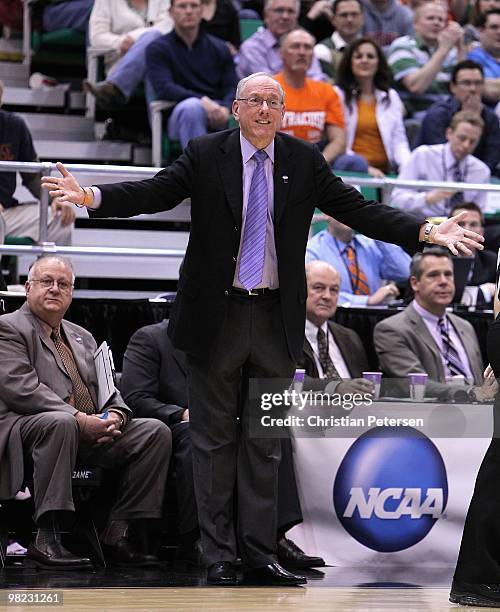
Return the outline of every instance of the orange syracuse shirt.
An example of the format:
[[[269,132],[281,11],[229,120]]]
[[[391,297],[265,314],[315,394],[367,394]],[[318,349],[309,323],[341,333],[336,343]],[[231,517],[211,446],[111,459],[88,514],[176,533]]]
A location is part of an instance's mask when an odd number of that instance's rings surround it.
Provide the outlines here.
[[[292,88],[286,84],[283,73],[279,73],[273,77],[283,86],[285,94],[285,113],[280,131],[312,143],[316,143],[324,140],[324,130],[326,125],[335,125],[344,129],[345,125],[342,106],[338,95],[330,84],[306,78],[304,86],[300,89]]]

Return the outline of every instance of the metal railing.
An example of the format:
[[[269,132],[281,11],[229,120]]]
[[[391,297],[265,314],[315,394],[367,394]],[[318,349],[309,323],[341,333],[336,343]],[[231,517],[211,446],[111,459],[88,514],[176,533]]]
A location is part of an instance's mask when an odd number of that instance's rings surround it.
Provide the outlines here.
[[[54,253],[78,256],[88,255],[111,256],[177,257],[183,257],[186,252],[182,249],[158,249],[136,248],[106,247],[82,247],[60,246],[47,242],[49,196],[47,190],[42,190],[40,201],[39,230],[39,239],[37,245],[0,245],[0,253],[13,254],[30,254],[37,255],[45,253]],[[439,181],[428,181],[402,180],[386,177],[382,178],[360,177],[347,176],[342,179],[347,183],[363,187],[381,188],[384,202],[389,203],[391,190],[395,187],[428,190],[434,189],[466,191],[481,191],[500,192],[500,184],[476,184]],[[72,173],[79,173],[107,175],[113,176],[119,179],[150,178],[162,168],[90,164],[68,164],[64,166]],[[44,176],[50,175],[57,171],[55,163],[49,162],[0,162],[0,172],[11,172],[40,173]]]

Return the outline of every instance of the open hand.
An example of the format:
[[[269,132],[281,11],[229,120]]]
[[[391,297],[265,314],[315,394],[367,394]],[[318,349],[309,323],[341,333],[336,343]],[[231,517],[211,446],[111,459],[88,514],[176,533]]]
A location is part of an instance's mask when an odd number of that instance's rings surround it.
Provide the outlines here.
[[[448,219],[442,223],[431,233],[430,242],[447,248],[456,256],[460,252],[466,255],[472,255],[471,248],[482,250],[485,247],[480,243],[484,242],[484,237],[477,233],[463,228],[458,223],[464,220],[467,215],[467,210],[462,212]]]
[[[85,199],[85,193],[75,178],[65,167],[61,162],[57,162],[56,166],[63,178],[55,176],[42,176],[41,183],[42,188],[49,190],[49,195],[54,198],[57,198],[58,202],[69,202],[78,205],[82,205]],[[87,203],[91,204],[91,200]]]

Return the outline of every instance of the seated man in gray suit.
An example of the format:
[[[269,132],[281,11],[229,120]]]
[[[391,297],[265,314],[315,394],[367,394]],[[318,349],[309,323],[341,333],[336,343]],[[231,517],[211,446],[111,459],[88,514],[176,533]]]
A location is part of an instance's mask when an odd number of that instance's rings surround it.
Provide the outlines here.
[[[404,311],[381,321],[374,328],[374,342],[381,369],[387,376],[397,380],[390,383],[392,392],[408,394],[407,374],[411,372],[428,373],[425,395],[429,397],[436,397],[442,400],[453,399],[460,401],[481,401],[493,398],[496,392],[495,378],[483,378],[483,365],[478,341],[474,330],[470,323],[455,315],[445,312],[454,297],[455,289],[452,259],[449,253],[432,246],[423,252],[415,254],[411,264],[410,281],[414,294],[414,299]],[[447,383],[447,377],[463,376],[466,384]]]
[[[135,415],[160,419],[172,429],[174,464],[177,473],[176,482],[178,505],[180,546],[177,553],[177,559],[195,565],[198,557],[194,541],[198,536],[198,522],[193,480],[191,444],[189,434],[189,419],[186,356],[184,352],[174,348],[167,334],[168,320],[141,328],[131,338],[124,356],[121,389],[124,399],[133,410]],[[308,556],[290,540],[284,536],[289,529],[303,520],[297,490],[293,465],[292,447],[289,439],[281,439],[282,460],[278,472],[278,524],[277,543],[278,559],[281,564],[291,569],[324,566],[324,559]]]
[[[167,426],[155,419],[133,419],[131,411],[116,390],[103,407],[98,405],[98,381],[93,357],[97,343],[88,331],[62,318],[71,304],[74,276],[70,261],[57,255],[42,256],[30,268],[26,285],[26,302],[18,311],[0,316],[0,499],[10,499],[20,490],[25,474],[24,457],[33,465],[35,519],[38,529],[34,542],[29,546],[27,557],[37,566],[49,569],[79,569],[91,566],[89,559],[75,556],[61,544],[60,525],[65,513],[75,511],[72,496],[72,475],[77,457],[87,465],[119,469],[122,476],[102,539],[105,554],[109,561],[123,566],[142,567],[157,564],[157,558],[136,550],[129,536],[129,523],[160,518],[171,447],[171,435]]]
[[[302,366],[306,371],[307,376],[313,378],[339,378],[344,379],[335,386],[335,393],[373,393],[373,383],[362,378],[362,372],[370,369],[366,353],[359,337],[355,331],[328,320],[335,315],[340,289],[340,275],[332,265],[323,261],[315,260],[306,264],[307,288],[308,292],[306,306],[306,324]]]

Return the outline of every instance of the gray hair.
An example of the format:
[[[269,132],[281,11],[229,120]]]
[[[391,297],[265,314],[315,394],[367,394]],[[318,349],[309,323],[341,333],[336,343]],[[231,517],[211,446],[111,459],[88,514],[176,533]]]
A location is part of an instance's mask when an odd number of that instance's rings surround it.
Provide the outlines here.
[[[273,81],[277,85],[279,93],[281,103],[284,103],[285,94],[283,89],[280,83],[274,79],[271,75],[265,72],[256,72],[245,77],[240,80],[237,85],[235,97],[236,100],[240,98],[243,90],[248,82],[253,79],[259,77],[266,77]]]
[[[275,0],[265,0],[264,3],[263,11],[265,14],[265,12],[268,8]],[[297,7],[297,14],[299,14],[300,10],[300,4],[301,4],[300,0],[295,0]]]
[[[39,257],[29,266],[28,277],[28,281],[33,280],[37,266],[45,260],[52,259],[60,262],[66,266],[70,270],[72,277],[72,282],[74,285],[75,276],[72,263],[70,259],[66,257],[56,254],[44,254]]]

